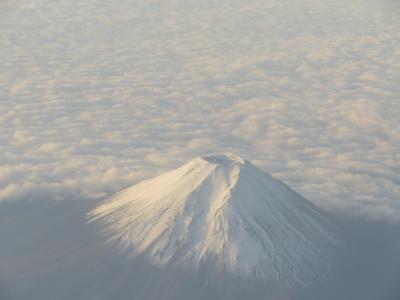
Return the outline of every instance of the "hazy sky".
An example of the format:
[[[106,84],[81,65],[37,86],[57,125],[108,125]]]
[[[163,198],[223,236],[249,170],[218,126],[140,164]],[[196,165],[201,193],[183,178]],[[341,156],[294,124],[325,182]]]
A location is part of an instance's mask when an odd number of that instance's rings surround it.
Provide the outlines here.
[[[37,199],[43,197],[65,198],[72,196],[100,197],[118,190],[139,180],[177,166],[195,156],[210,152],[236,151],[322,207],[389,220],[400,220],[400,8],[396,1],[382,0],[245,0],[124,0],[116,1],[34,0],[6,1],[0,3],[0,201]]]

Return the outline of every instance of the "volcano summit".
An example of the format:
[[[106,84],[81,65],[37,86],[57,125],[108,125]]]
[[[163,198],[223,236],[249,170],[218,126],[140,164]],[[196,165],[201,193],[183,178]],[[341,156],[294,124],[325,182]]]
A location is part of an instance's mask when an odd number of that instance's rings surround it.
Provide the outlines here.
[[[117,246],[128,258],[143,257],[152,264],[161,268],[168,267],[175,267],[193,271],[208,269],[228,274],[243,279],[254,279],[267,282],[281,287],[298,285],[305,286],[315,281],[323,280],[329,268],[330,257],[339,244],[333,227],[321,211],[283,183],[257,168],[248,161],[234,154],[229,153],[199,157],[176,169],[151,179],[143,181],[118,193],[92,210],[89,214],[90,221],[95,222],[108,243]]]

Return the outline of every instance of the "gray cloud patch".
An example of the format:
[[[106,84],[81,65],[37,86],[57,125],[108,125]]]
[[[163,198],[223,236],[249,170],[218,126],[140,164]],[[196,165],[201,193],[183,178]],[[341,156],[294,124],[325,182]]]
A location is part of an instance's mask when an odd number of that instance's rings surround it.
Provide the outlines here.
[[[237,151],[294,188],[321,207],[390,220],[400,220],[400,106],[399,101],[400,51],[399,16],[390,8],[393,2],[363,1],[245,1],[110,1],[106,3],[94,0],[77,3],[65,0],[49,1],[5,2],[0,2],[0,127],[0,200],[35,199],[46,197],[64,198],[74,195],[101,197],[142,179],[176,166],[196,155],[227,150]]]

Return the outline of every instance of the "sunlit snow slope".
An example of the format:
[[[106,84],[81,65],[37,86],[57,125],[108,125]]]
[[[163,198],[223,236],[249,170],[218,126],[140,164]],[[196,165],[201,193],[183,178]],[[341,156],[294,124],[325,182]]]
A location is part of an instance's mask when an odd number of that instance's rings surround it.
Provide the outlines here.
[[[100,230],[110,243],[118,245],[123,253],[133,258],[142,255],[154,265],[179,267],[198,270],[207,265],[216,267],[216,271],[223,272],[243,278],[255,278],[285,286],[296,284],[306,285],[314,280],[321,280],[329,267],[329,257],[338,244],[330,224],[318,209],[283,183],[260,170],[247,161],[234,154],[223,154],[199,157],[174,170],[121,191],[89,213],[89,219],[98,223]]]

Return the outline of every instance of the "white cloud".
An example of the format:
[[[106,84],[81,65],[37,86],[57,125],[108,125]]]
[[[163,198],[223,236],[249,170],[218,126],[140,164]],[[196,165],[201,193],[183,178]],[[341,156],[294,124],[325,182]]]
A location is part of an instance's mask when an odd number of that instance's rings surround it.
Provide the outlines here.
[[[196,155],[226,150],[238,152],[293,187],[316,204],[327,209],[337,209],[374,218],[397,220],[400,216],[400,105],[399,100],[400,36],[397,16],[377,1],[264,1],[108,1],[90,0],[78,4],[67,0],[36,1],[0,3],[1,52],[0,96],[0,200],[54,198],[84,195],[97,197],[109,194],[139,180],[177,166]]]

